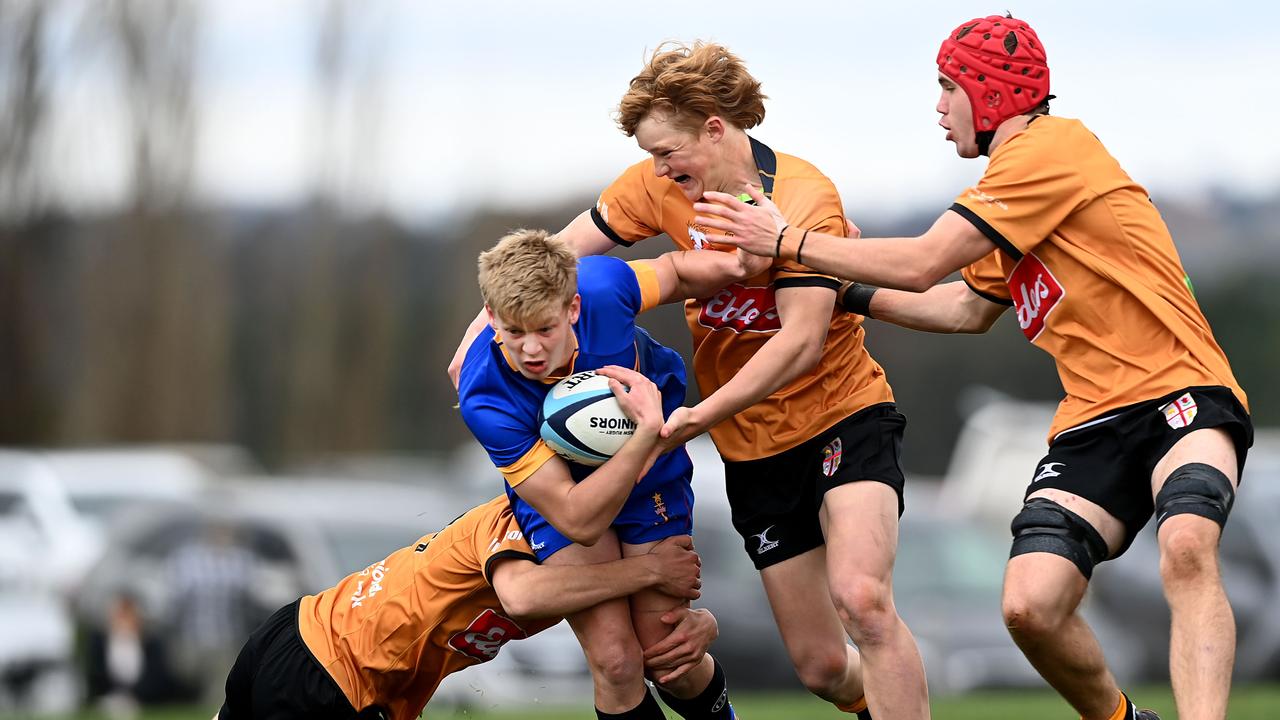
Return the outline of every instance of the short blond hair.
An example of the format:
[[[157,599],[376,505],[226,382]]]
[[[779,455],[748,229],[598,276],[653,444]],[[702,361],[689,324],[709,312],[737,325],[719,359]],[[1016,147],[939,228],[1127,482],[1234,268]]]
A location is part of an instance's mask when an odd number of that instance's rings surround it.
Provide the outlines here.
[[[749,74],[741,60],[722,45],[695,41],[692,47],[679,43],[665,43],[659,46],[639,75],[633,78],[618,107],[617,122],[624,134],[632,137],[639,123],[654,110],[666,113],[681,127],[693,131],[710,116],[717,115],[739,129],[750,129],[761,123],[765,114],[764,99],[759,82]]]
[[[577,292],[577,256],[567,243],[544,230],[520,229],[507,234],[492,248],[480,254],[478,264],[480,289],[485,302],[492,312],[508,321],[518,323],[541,322],[570,304]]]

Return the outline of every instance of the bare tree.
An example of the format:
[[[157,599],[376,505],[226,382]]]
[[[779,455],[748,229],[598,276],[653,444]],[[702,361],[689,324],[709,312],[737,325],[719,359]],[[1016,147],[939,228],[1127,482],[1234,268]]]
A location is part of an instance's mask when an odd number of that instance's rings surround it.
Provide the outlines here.
[[[38,0],[0,0],[0,215],[12,222],[20,222],[41,204],[44,190],[37,159],[36,144],[48,115],[48,92],[43,44],[43,35],[47,17],[55,3]]]

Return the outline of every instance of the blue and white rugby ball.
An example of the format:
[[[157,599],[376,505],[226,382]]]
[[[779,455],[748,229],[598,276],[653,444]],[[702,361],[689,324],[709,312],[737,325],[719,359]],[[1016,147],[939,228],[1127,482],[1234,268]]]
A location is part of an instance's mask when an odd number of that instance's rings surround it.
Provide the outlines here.
[[[540,435],[550,448],[568,462],[589,466],[599,466],[615,454],[634,433],[636,425],[624,412],[608,386],[609,379],[592,371],[585,371],[566,377],[553,386],[544,399],[540,421]]]

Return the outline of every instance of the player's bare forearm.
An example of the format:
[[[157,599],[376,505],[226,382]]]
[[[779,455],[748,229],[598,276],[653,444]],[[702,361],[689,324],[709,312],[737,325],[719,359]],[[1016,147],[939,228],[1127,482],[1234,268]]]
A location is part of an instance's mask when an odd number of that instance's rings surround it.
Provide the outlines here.
[[[650,458],[658,444],[658,435],[663,425],[662,394],[651,380],[635,370],[614,366],[606,366],[596,371],[609,379],[609,387],[623,412],[636,424],[633,434],[615,455],[580,482],[574,483],[565,464],[560,458],[552,458],[516,487],[516,491],[561,533],[580,545],[592,546],[613,523],[635,484],[648,467]]]
[[[526,560],[513,560],[504,562],[493,570],[493,585],[505,610],[516,618],[535,619],[563,617],[615,598],[624,597],[645,589],[662,585],[668,587],[678,586],[678,596],[693,599],[699,596],[698,588],[699,562],[686,535],[681,546],[677,547],[667,540],[666,557],[653,553],[602,563],[583,565],[536,565]]]
[[[950,274],[990,253],[995,246],[971,222],[952,210],[945,211],[924,235],[912,238],[849,238],[825,234],[787,223],[770,203],[749,205],[726,193],[708,192],[703,202],[695,204],[697,222],[728,235],[712,237],[716,243],[745,249],[749,252],[796,260],[813,269],[847,279],[896,289],[924,292]]]
[[[922,293],[918,293],[886,289],[877,290],[871,299],[870,312],[875,319],[916,330],[939,333],[985,333],[1006,308],[980,297],[963,282],[956,281],[935,286]]]
[[[824,288],[780,288],[775,294],[782,328],[755,353],[731,379],[689,411],[691,417],[686,429],[677,435],[672,425],[677,416],[673,414],[664,431],[664,446],[672,446],[671,436],[686,439],[755,404],[814,368],[821,357],[834,301],[834,292]]]
[[[638,428],[635,435],[611,458],[585,479],[567,490],[564,501],[573,519],[567,529],[556,526],[558,530],[577,543],[589,546],[597,542],[613,523],[648,464],[649,455],[658,444],[657,431],[643,431]]]
[[[691,298],[707,298],[731,283],[744,281],[767,270],[770,264],[769,260],[746,254],[747,261],[736,252],[702,251],[672,251],[648,262],[656,269],[659,281],[660,303],[664,304]]]

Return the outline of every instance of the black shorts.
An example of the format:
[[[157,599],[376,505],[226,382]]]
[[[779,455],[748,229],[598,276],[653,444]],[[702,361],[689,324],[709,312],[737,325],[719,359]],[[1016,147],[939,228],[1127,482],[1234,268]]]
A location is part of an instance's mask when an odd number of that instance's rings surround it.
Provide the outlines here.
[[[326,720],[374,719],[382,716],[376,706],[358,714],[337,684],[306,647],[298,628],[298,600],[278,610],[250,635],[227,677],[225,702],[219,712],[219,720],[301,720],[307,718]]]
[[[819,510],[827,491],[840,485],[863,480],[877,481],[893,487],[898,496],[900,516],[903,509],[904,476],[899,461],[906,420],[893,403],[883,403],[868,407],[841,421],[812,439],[776,455],[756,460],[725,463],[727,497],[730,503],[733,525],[744,541],[744,548],[759,570],[821,546],[825,543],[819,519]]]
[[[1220,427],[1229,433],[1235,445],[1239,470],[1243,470],[1247,452],[1253,441],[1253,427],[1248,413],[1229,389],[1215,386],[1186,388],[1157,399],[1128,406],[1059,433],[1051,442],[1048,453],[1039,463],[1023,498],[1040,489],[1052,488],[1074,493],[1095,503],[1120,520],[1125,525],[1125,538],[1114,558],[1123,553],[1154,513],[1151,477],[1156,465],[1180,438],[1196,430]]]

